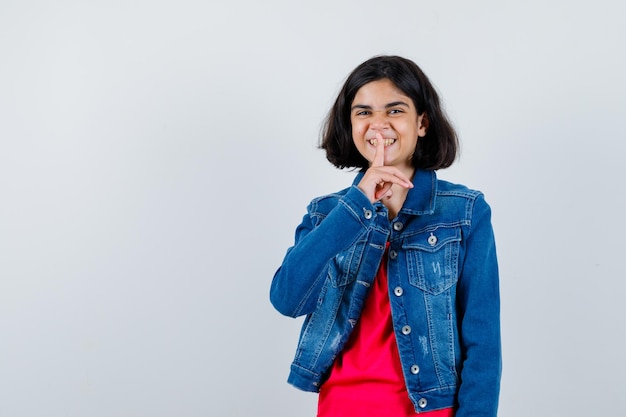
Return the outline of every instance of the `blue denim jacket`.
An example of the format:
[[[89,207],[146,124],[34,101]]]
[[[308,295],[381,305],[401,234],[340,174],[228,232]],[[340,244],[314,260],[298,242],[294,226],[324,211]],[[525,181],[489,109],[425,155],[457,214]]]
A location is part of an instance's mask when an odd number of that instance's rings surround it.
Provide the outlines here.
[[[458,407],[456,417],[496,416],[500,384],[501,362],[498,267],[489,207],[480,192],[437,179],[435,172],[417,170],[404,204],[397,217],[390,221],[386,207],[380,202],[372,204],[356,185],[364,174],[359,174],[351,187],[336,193],[314,199],[296,232],[295,243],[288,251],[272,282],[270,296],[272,304],[282,314],[293,317],[306,315],[288,382],[303,390],[317,392],[327,376],[335,358],[342,350],[359,318],[366,297],[378,269],[388,240],[388,279],[392,319],[407,390],[417,413],[449,407]]]

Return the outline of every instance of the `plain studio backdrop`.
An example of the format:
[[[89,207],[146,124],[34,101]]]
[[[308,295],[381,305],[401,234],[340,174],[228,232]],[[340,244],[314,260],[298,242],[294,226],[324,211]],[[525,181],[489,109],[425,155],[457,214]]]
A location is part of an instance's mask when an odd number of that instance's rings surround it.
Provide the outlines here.
[[[500,416],[619,416],[626,390],[623,354],[626,298],[624,165],[626,105],[624,3],[620,1],[333,1],[1,1],[0,9],[0,413],[2,417],[250,416],[271,417],[314,417],[317,395],[298,391],[285,383],[302,319],[282,318],[268,303],[268,288],[311,198],[349,186],[355,173],[335,170],[317,147],[320,125],[346,76],[356,65],[376,54],[398,54],[416,60],[435,84],[460,135],[463,150],[459,162],[439,176],[484,191],[492,209],[500,259],[504,361]]]

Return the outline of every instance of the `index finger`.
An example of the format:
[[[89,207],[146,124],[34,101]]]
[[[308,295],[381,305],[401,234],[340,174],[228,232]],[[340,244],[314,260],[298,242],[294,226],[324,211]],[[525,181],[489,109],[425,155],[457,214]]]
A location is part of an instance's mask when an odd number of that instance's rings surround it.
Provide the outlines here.
[[[382,134],[378,133],[376,135],[376,141],[377,141],[375,153],[372,164],[373,167],[377,167],[384,166],[384,140],[382,136]]]

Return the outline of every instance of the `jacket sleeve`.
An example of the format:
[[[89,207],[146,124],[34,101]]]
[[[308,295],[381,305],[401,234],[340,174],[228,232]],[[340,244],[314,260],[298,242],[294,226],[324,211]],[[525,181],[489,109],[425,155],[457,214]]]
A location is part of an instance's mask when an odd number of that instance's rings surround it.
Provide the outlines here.
[[[293,317],[311,313],[315,309],[321,289],[326,279],[329,262],[339,253],[347,249],[361,236],[367,232],[376,215],[374,207],[366,196],[356,186],[352,186],[320,222],[314,222],[313,216],[317,209],[313,203],[309,205],[308,212],[296,230],[294,245],[288,249],[284,259],[274,276],[270,290],[270,300],[274,307],[282,314]]]
[[[500,303],[499,294],[499,278],[495,244],[491,221],[491,211],[481,194],[474,202],[472,222],[467,238],[465,259],[457,290],[457,298],[459,303],[461,344],[463,355],[463,362],[460,387],[458,397],[459,407],[455,417],[495,417],[497,413],[501,373]]]

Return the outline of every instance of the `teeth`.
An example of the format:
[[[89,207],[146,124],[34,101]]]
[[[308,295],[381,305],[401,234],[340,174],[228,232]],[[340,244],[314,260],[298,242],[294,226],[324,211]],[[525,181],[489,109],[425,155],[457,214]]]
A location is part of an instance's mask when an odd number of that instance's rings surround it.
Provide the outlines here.
[[[394,143],[396,139],[391,139],[388,138],[384,139],[384,145],[387,146],[388,146]],[[378,141],[377,139],[373,139],[369,140],[370,143],[371,144],[374,146],[376,146]]]

